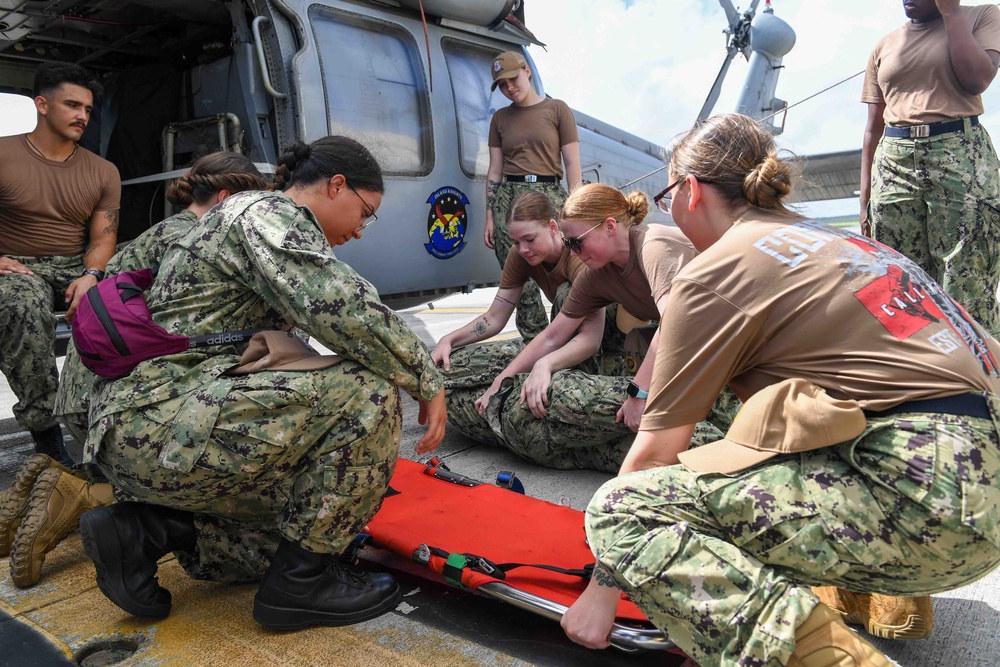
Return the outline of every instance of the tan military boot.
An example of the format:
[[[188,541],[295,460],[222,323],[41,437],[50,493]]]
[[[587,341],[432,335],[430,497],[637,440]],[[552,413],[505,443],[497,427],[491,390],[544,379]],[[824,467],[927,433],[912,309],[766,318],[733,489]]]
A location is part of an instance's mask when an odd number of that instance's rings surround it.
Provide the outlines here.
[[[50,468],[65,472],[71,472],[52,458],[43,454],[34,454],[27,459],[18,472],[0,507],[0,557],[5,557],[10,554],[14,538],[27,510],[30,493],[35,481],[42,472]]]
[[[50,551],[66,536],[78,527],[80,517],[89,510],[111,504],[114,500],[112,486],[106,483],[92,484],[57,469],[49,469],[42,472],[35,481],[24,518],[16,534],[11,551],[10,565],[12,580],[19,587],[31,586],[39,580],[46,553]]]
[[[845,625],[839,613],[821,603],[813,611],[807,619],[796,631],[796,645],[786,667],[893,667],[887,658]]]
[[[868,594],[851,592],[833,587],[813,587],[813,591],[821,601],[843,615],[846,623],[863,625],[869,634],[883,638],[903,640],[928,638],[931,634],[933,625],[933,608],[930,596],[909,597],[893,596],[874,593]]]

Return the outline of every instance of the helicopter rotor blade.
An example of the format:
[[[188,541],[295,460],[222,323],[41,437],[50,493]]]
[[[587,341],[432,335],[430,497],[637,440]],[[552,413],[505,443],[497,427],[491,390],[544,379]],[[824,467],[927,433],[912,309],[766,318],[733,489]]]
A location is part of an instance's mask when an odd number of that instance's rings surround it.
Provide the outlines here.
[[[711,89],[698,116],[698,122],[702,121],[709,117],[720,95],[723,82],[726,76],[731,63],[739,49],[735,47],[730,47]]]

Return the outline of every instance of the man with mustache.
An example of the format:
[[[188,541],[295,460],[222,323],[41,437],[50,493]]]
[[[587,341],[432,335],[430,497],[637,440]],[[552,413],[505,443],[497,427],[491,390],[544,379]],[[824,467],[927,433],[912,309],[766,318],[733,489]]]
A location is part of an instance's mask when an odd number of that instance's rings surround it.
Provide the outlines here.
[[[16,421],[31,434],[36,452],[45,454],[66,465],[74,464],[65,449],[60,427],[53,415],[53,403],[58,385],[54,336],[56,311],[65,311],[70,322],[81,298],[100,278],[116,247],[121,185],[117,167],[78,144],[88,124],[96,100],[103,90],[90,72],[74,64],[50,63],[40,66],[34,78],[33,93],[37,116],[37,126],[27,134],[0,138],[0,367],[18,400],[13,409]]]

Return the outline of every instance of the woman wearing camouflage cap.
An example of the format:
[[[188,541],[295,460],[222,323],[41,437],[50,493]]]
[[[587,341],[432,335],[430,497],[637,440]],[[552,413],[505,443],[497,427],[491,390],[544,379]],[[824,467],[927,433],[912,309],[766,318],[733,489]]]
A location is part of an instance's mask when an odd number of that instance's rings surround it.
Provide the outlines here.
[[[281,156],[274,185],[284,192],[244,192],[226,199],[170,245],[146,297],[154,322],[171,332],[188,335],[270,328],[263,346],[239,348],[232,344],[158,357],[141,363],[127,376],[95,385],[85,460],[94,461],[115,486],[142,502],[119,503],[86,513],[80,521],[85,550],[95,563],[99,588],[109,599],[135,617],[165,618],[171,609],[171,595],[156,582],[157,559],[172,551],[191,577],[221,581],[262,580],[254,604],[254,618],[265,627],[280,629],[355,623],[392,609],[401,591],[391,575],[362,573],[338,558],[379,508],[396,463],[401,435],[400,388],[420,402],[420,421],[429,427],[417,446],[418,454],[433,451],[443,438],[446,418],[443,381],[423,343],[392,310],[381,303],[374,287],[337,258],[330,248],[361,237],[363,229],[376,221],[384,187],[380,167],[369,151],[348,137],[326,137],[308,145],[296,143]],[[286,331],[295,325],[340,355],[317,365],[315,354]]]
[[[565,167],[566,180],[571,192],[582,183],[577,126],[571,109],[564,102],[541,95],[533,84],[531,69],[522,52],[508,51],[497,56],[491,65],[492,91],[498,89],[513,103],[494,112],[490,125],[488,144],[490,160],[487,175],[487,205],[484,238],[486,245],[493,250],[502,269],[512,244],[506,228],[511,203],[523,192],[533,190],[547,194],[559,208],[567,195],[561,184]],[[516,325],[526,342],[545,328],[548,321],[536,284],[527,283],[519,301],[516,313]]]

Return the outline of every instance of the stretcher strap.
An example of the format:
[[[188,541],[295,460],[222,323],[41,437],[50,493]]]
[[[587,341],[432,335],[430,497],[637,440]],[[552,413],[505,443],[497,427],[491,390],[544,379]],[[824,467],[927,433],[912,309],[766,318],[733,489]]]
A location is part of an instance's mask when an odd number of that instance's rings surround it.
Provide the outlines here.
[[[500,580],[505,580],[507,572],[516,568],[532,567],[590,580],[594,569],[593,562],[581,568],[570,569],[544,564],[512,563],[494,563],[484,557],[469,553],[450,553],[437,547],[421,544],[413,554],[413,560],[439,571],[449,583],[459,587],[467,587],[463,582],[463,572],[468,568]],[[440,562],[440,569],[434,566]]]

